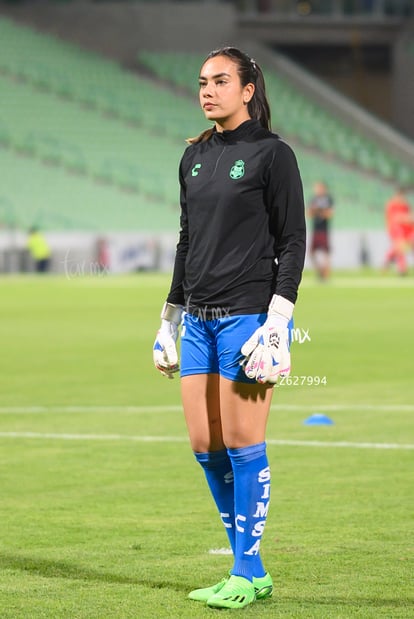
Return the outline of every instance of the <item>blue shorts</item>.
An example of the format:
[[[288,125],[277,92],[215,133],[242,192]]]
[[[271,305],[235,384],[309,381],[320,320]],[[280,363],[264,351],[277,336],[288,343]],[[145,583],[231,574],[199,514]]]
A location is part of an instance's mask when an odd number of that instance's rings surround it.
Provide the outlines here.
[[[228,316],[223,318],[208,320],[203,320],[196,316],[185,313],[181,333],[181,367],[180,376],[185,376],[197,374],[219,374],[229,380],[246,383],[255,383],[256,381],[247,377],[240,363],[243,359],[240,349],[255,331],[259,327],[263,325],[268,313]]]

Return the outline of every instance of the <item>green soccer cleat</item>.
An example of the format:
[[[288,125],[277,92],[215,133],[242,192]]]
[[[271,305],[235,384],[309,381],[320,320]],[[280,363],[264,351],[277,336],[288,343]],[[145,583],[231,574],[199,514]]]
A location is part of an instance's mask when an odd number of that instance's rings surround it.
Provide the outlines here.
[[[209,587],[196,589],[192,591],[188,594],[188,598],[192,600],[203,602],[207,602],[207,600],[222,589],[230,577],[224,577],[221,581],[214,585]]]
[[[273,583],[271,575],[268,573],[266,573],[265,576],[258,578],[253,577],[253,584],[255,589],[256,599],[259,600],[265,599],[271,597],[273,593]]]
[[[215,608],[227,608],[232,609],[239,608],[243,608],[254,602],[256,599],[255,588],[252,582],[242,577],[232,575],[221,589],[207,600],[207,606]]]
[[[273,592],[273,582],[270,574],[266,573],[264,577],[257,578],[253,577],[253,583],[255,590],[257,601],[271,597]],[[195,601],[207,602],[210,597],[221,590],[229,579],[229,577],[225,577],[221,581],[214,585],[209,587],[196,589],[189,593],[188,598]]]

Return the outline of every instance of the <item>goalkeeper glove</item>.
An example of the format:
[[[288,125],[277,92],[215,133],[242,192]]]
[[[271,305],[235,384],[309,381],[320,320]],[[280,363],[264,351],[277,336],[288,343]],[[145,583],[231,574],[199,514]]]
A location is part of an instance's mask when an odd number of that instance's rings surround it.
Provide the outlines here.
[[[292,316],[294,304],[279,295],[273,295],[268,310],[268,315],[264,324],[258,328],[242,347],[241,352],[245,358],[242,362],[246,376],[260,383],[276,383],[279,377],[287,377],[290,373],[290,349],[288,324]]]
[[[154,343],[153,350],[153,358],[155,366],[162,374],[170,379],[174,378],[173,374],[179,370],[178,357],[176,346],[176,342],[178,337],[178,327],[181,321],[183,310],[182,306],[169,303],[165,303],[161,313],[161,325]]]

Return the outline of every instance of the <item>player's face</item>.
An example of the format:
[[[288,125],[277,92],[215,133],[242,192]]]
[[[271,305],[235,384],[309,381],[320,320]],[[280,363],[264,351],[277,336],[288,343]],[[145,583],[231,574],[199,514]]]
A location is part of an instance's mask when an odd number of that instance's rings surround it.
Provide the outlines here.
[[[200,89],[199,94],[200,104],[207,119],[214,121],[218,131],[235,129],[243,122],[250,118],[247,105],[254,93],[254,84],[248,84],[242,87],[235,62],[224,56],[217,56],[206,61],[201,70],[199,80]]]

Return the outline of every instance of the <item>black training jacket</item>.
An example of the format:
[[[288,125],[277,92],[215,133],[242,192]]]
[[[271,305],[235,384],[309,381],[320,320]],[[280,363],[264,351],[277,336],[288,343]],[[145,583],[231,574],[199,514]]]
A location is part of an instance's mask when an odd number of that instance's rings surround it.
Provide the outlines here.
[[[216,317],[223,308],[225,315],[259,313],[266,312],[272,295],[276,293],[295,303],[305,258],[306,234],[302,183],[295,156],[290,146],[277,135],[265,129],[255,120],[248,120],[232,131],[216,132],[206,141],[190,145],[184,152],[179,169],[181,212],[179,237],[171,286],[167,302],[185,305],[188,311],[211,310]]]

